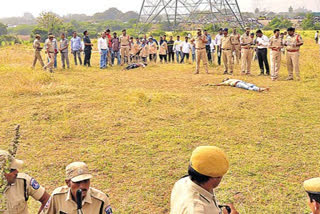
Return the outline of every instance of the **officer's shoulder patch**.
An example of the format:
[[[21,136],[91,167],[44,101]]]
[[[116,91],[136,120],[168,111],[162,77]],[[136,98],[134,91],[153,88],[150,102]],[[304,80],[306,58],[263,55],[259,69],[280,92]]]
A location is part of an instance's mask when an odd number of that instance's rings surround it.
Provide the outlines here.
[[[31,185],[33,189],[38,190],[40,188],[40,184],[33,178],[32,177],[30,181],[30,185]]]
[[[113,214],[113,212],[111,206],[110,205],[106,207],[105,212],[107,214]]]
[[[104,193],[99,190],[98,190],[94,188],[90,188],[91,190],[91,195],[92,197],[101,201],[105,201],[104,202],[108,200],[108,196]]]
[[[61,186],[63,187],[59,187],[54,190],[52,194],[53,195],[55,195],[64,194],[68,192],[68,187],[66,186]]]

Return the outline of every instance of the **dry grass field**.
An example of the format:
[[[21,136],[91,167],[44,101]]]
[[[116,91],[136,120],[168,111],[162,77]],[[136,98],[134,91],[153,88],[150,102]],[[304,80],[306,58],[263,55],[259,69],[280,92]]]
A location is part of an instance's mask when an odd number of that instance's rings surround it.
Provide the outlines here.
[[[33,176],[51,193],[53,189],[64,184],[65,166],[73,161],[83,161],[88,164],[94,175],[91,185],[108,193],[115,213],[127,214],[131,213],[152,214],[169,213],[170,194],[173,183],[187,173],[188,160],[193,149],[200,145],[215,145],[224,149],[230,158],[230,168],[216,192],[218,198],[221,203],[233,202],[241,214],[272,213],[309,213],[306,203],[306,196],[301,183],[306,179],[320,175],[319,147],[320,131],[320,78],[319,47],[314,45],[314,40],[305,38],[305,44],[302,49],[301,58],[301,81],[284,81],[287,75],[284,57],[282,62],[280,81],[272,82],[270,78],[257,76],[259,72],[256,60],[253,64],[253,76],[245,77],[239,76],[240,68],[236,66],[234,78],[239,78],[258,85],[270,87],[270,92],[262,93],[252,92],[230,87],[204,87],[203,84],[220,82],[223,78],[223,68],[215,65],[210,68],[211,74],[207,75],[202,69],[200,75],[193,75],[195,65],[189,64],[181,65],[175,64],[151,65],[144,69],[122,71],[118,66],[103,70],[98,69],[98,54],[94,53],[91,68],[79,67],[74,66],[69,70],[58,69],[53,75],[38,68],[31,70],[32,54],[31,45],[19,45],[0,48],[0,147],[6,150],[13,135],[14,124],[21,124],[22,138],[17,157],[26,161],[23,171]],[[31,213],[36,213],[39,204],[30,199]]]

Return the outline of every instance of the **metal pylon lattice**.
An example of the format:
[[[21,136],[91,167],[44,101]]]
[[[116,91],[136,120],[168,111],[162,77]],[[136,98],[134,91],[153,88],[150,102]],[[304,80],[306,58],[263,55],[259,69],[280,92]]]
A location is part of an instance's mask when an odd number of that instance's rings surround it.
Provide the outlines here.
[[[141,7],[137,24],[143,24],[166,23],[172,30],[176,30],[180,28],[184,29],[192,24],[196,24],[201,25],[209,23],[217,23],[226,22],[230,23],[235,26],[243,28],[245,24],[243,19],[241,13],[237,0],[143,0]]]

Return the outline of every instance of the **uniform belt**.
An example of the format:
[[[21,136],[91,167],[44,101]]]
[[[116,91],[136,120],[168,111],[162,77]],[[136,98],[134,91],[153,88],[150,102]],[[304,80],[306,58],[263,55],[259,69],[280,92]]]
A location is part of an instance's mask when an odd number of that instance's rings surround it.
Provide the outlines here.
[[[250,47],[240,47],[243,49],[250,49]]]
[[[130,45],[121,45],[121,47],[128,47]]]
[[[50,53],[56,53],[54,52],[47,52]]]
[[[100,49],[103,50],[108,50],[106,49]]]
[[[230,49],[221,49],[224,50],[232,50]]]
[[[271,48],[272,51],[278,51],[279,53],[280,50],[276,48]]]
[[[287,52],[299,52],[299,50],[287,50]]]
[[[196,48],[196,50],[201,50],[206,48]]]

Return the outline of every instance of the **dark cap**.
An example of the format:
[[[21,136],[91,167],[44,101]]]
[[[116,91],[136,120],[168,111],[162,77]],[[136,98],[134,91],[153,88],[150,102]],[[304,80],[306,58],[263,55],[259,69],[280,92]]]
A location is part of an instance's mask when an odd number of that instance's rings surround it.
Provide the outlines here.
[[[224,28],[224,30],[222,31],[228,32],[228,28]]]
[[[255,32],[257,33],[262,33],[262,31],[260,29]]]

